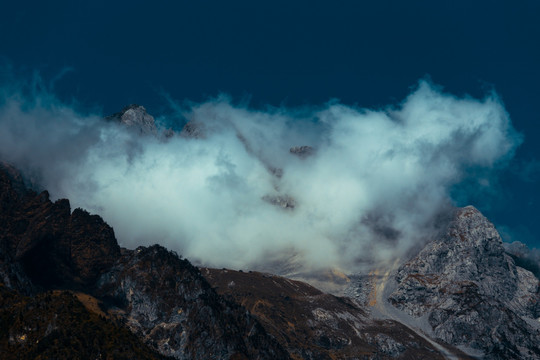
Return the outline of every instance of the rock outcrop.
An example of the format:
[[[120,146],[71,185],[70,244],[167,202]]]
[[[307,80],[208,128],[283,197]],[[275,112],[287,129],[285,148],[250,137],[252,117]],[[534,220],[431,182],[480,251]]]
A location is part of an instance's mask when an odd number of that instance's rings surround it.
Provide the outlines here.
[[[540,324],[536,319],[540,316],[539,301],[539,283],[537,278],[529,271],[515,265],[514,261],[505,251],[500,237],[494,226],[474,207],[469,206],[458,210],[445,235],[429,243],[419,254],[399,268],[395,276],[397,286],[389,298],[390,303],[397,308],[417,318],[422,317],[426,319],[435,337],[449,343],[483,353],[486,359],[540,359]]]
[[[5,164],[0,166],[1,209],[0,214],[0,243],[4,259],[10,259],[11,269],[8,273],[14,274],[13,269],[22,268],[27,276],[31,278],[34,284],[46,288],[51,286],[65,288],[84,288],[90,285],[120,257],[120,250],[114,235],[113,229],[98,216],[88,214],[85,210],[77,209],[71,213],[69,201],[65,199],[58,200],[54,203],[50,201],[48,192],[44,191],[39,194],[25,188],[20,176],[13,168]],[[21,286],[15,286],[15,282],[11,281],[13,288],[20,290],[28,289],[26,281],[17,275]]]
[[[162,354],[180,359],[287,359],[288,355],[283,349],[245,309],[234,303],[226,300],[215,292],[197,269],[186,260],[158,245],[147,247],[140,247],[133,251],[126,251],[122,257],[109,272],[103,275],[99,281],[97,295],[108,302],[111,310],[124,318],[128,327],[147,343],[152,345]]]
[[[154,117],[147,113],[146,109],[142,106],[135,104],[131,104],[123,109],[122,111],[111,115],[106,117],[106,120],[111,121],[115,121],[119,122],[141,134],[148,135],[157,135],[158,131],[156,126]]]

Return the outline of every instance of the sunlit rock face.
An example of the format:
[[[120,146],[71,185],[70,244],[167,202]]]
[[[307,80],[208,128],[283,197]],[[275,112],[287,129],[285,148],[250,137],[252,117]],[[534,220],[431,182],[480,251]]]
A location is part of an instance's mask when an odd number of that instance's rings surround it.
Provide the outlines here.
[[[539,296],[538,280],[531,272],[516,266],[513,259],[505,252],[502,241],[495,227],[474,207],[469,206],[456,211],[454,219],[443,236],[431,242],[415,257],[400,267],[395,276],[397,287],[389,298],[390,303],[397,308],[415,317],[426,317],[436,337],[452,344],[465,346],[481,351],[489,358],[533,359],[540,357],[540,349],[537,344],[540,339],[535,319],[540,315],[538,304]]]

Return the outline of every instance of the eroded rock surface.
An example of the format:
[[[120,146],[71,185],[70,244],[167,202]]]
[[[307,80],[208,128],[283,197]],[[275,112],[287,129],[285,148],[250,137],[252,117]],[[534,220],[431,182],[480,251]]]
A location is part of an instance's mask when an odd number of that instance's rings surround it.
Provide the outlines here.
[[[133,251],[127,251],[109,272],[103,275],[99,282],[98,296],[107,300],[124,317],[129,328],[138,335],[165,355],[181,359],[289,359],[287,353],[246,310],[234,303],[226,300],[216,293],[196,268],[191,265],[187,260],[181,259],[175,254],[158,245],[150,247],[140,247]]]
[[[415,317],[426,317],[436,337],[455,345],[465,346],[483,352],[486,359],[540,359],[540,337],[537,319],[540,315],[538,279],[529,271],[515,265],[514,261],[505,251],[500,237],[494,226],[474,207],[469,206],[458,210],[445,235],[429,243],[419,254],[399,268],[395,277],[398,286],[389,298],[390,303],[397,308]]]
[[[22,267],[26,275],[31,278],[33,283],[45,287],[85,287],[91,285],[103,271],[108,270],[120,255],[120,249],[114,236],[113,229],[109,226],[97,215],[92,215],[80,209],[71,212],[69,201],[65,199],[58,200],[54,203],[50,201],[48,192],[44,191],[39,194],[25,188],[19,175],[12,169],[8,171],[10,165],[0,165],[1,210],[0,215],[0,240],[3,256],[12,268],[7,272],[13,274],[13,269]],[[20,290],[27,288],[21,276],[8,275],[14,288]],[[14,286],[19,281],[21,286]]]
[[[128,127],[133,129],[140,134],[157,135],[157,129],[154,117],[147,113],[146,109],[142,106],[136,104],[132,104],[125,107],[122,111],[106,117],[106,120],[111,121],[117,121],[123,124]]]

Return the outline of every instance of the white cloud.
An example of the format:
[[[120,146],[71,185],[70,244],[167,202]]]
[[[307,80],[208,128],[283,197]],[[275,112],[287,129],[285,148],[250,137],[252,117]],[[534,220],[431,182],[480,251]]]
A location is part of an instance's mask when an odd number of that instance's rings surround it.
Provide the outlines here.
[[[511,156],[522,138],[513,130],[509,117],[497,96],[491,93],[485,99],[457,98],[421,80],[418,86],[400,105],[382,110],[368,110],[333,103],[300,112],[293,109],[254,110],[234,106],[224,98],[194,105],[181,116],[205,124],[206,136],[200,140],[176,136],[165,142],[149,136],[141,137],[116,124],[102,121],[100,116],[84,116],[46,94],[21,95],[22,91],[4,89],[0,110],[0,158],[10,161],[38,180],[53,198],[68,197],[74,207],[82,207],[99,214],[113,227],[121,244],[130,247],[142,244],[161,243],[191,259],[213,266],[264,268],[268,264],[293,256],[300,267],[334,266],[350,272],[358,268],[360,260],[381,261],[402,254],[436,230],[436,216],[452,203],[450,188],[466,179],[470,169],[482,168],[482,174],[488,174]],[[294,210],[286,210],[262,200],[265,195],[289,195],[297,201]],[[308,144],[316,149],[315,155],[302,159],[289,153],[289,147]],[[269,169],[283,169],[283,175],[277,178]]]

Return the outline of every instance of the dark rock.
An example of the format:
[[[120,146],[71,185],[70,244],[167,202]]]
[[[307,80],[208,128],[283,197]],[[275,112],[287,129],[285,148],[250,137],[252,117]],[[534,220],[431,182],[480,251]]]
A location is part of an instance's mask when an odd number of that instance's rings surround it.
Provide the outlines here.
[[[314,148],[313,147],[304,145],[305,146],[299,146],[291,147],[289,150],[290,153],[295,155],[301,158],[305,158],[314,154],[315,152]]]
[[[287,350],[293,359],[386,359],[391,358],[414,359],[444,359],[428,342],[408,328],[395,321],[375,321],[370,318],[369,314],[348,298],[342,298],[327,294],[303,282],[254,271],[248,272],[202,268],[201,272],[219,293],[243,305],[258,319],[268,332],[276,338]],[[231,281],[235,284],[232,288]]]
[[[39,359],[163,359],[166,358],[150,348],[134,335],[118,323],[105,318],[87,309],[72,292],[64,291],[50,291],[31,297],[24,296],[0,284],[0,322],[2,326],[0,330],[0,352],[2,360]]]
[[[110,271],[101,277],[97,295],[108,300],[111,305],[118,307],[129,328],[162,354],[180,359],[227,359],[231,358],[260,359],[289,359],[287,353],[243,307],[226,300],[215,292],[197,269],[186,260],[181,259],[175,254],[158,245],[149,247],[140,247],[133,251],[126,252]]]
[[[69,201],[64,198],[53,203],[49,199],[49,194],[45,191],[39,194],[22,188],[18,176],[13,177],[9,172],[0,170],[1,208],[0,217],[0,228],[4,230],[0,234],[0,243],[6,258],[12,259],[17,265],[22,267],[34,284],[46,287],[52,286],[65,287],[77,286],[82,288],[92,285],[99,275],[113,264],[120,255],[120,249],[115,239],[113,230],[98,215],[91,215],[79,208],[71,214]]]

